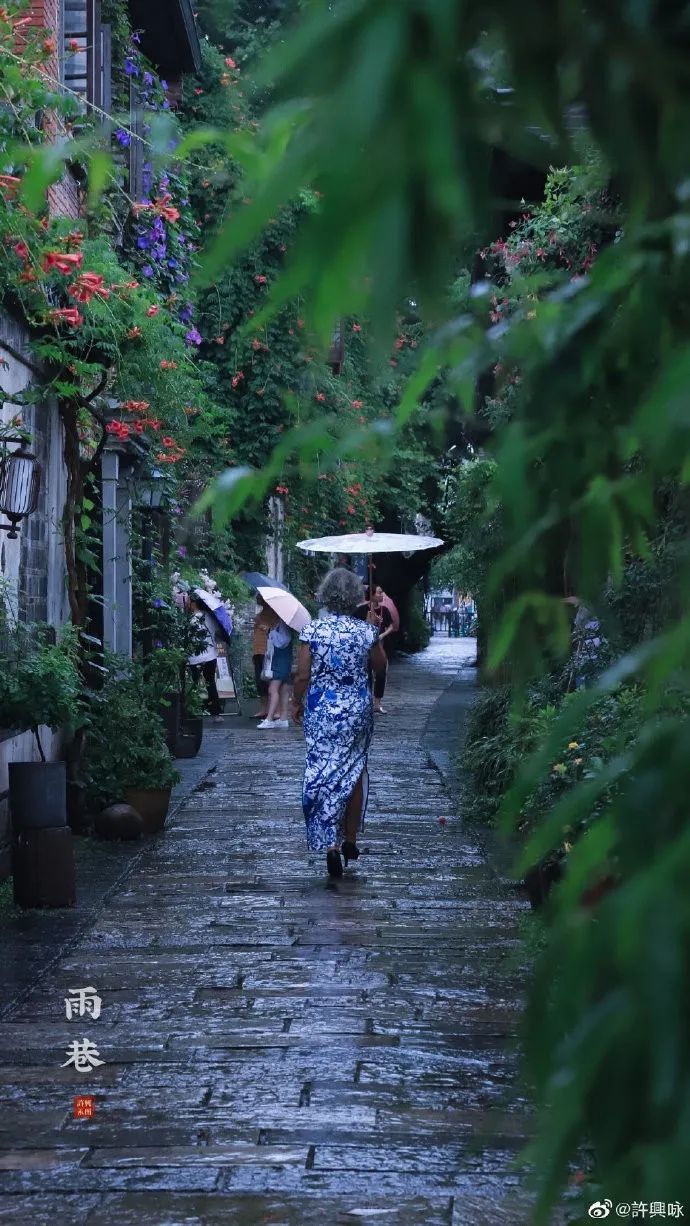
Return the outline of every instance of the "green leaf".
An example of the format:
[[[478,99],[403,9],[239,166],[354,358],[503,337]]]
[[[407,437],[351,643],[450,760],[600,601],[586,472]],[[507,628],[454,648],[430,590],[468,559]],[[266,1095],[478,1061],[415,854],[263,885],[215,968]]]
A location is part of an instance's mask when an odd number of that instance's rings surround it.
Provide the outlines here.
[[[112,175],[112,155],[106,150],[94,150],[89,157],[88,166],[88,179],[87,200],[89,208],[93,208],[99,201]]]

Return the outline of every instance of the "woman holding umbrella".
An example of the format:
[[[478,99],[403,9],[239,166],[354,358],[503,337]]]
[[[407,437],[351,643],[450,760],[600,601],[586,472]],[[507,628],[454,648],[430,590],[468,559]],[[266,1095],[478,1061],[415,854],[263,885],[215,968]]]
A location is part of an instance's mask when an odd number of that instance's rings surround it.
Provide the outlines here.
[[[262,672],[263,678],[268,681],[268,707],[266,716],[257,727],[261,729],[290,728],[288,716],[293,647],[291,629],[300,630],[309,622],[309,612],[287,589],[269,586],[259,586],[256,597],[270,619]]]
[[[292,636],[288,627],[282,620],[276,619],[275,623],[268,633],[263,675],[268,684],[268,708],[266,717],[256,726],[261,729],[289,728],[289,705],[290,683],[292,671]]]
[[[268,683],[264,676],[264,662],[268,647],[269,632],[277,625],[279,618],[260,595],[258,589],[262,587],[286,591],[283,584],[260,572],[251,571],[241,573],[242,580],[255,591],[257,604],[252,633],[252,657],[257,694],[259,701],[259,710],[254,717],[262,721],[266,720],[268,713]]]
[[[257,594],[257,609],[253,624],[252,641],[252,656],[257,694],[259,699],[260,709],[255,717],[264,722],[268,715],[269,687],[264,675],[264,668],[265,658],[268,650],[269,634],[279,622],[278,616],[271,610],[263,599]]]
[[[187,598],[187,605],[205,640],[202,649],[196,654],[189,657],[187,661],[194,676],[203,675],[206,686],[208,698],[207,706],[210,714],[216,716],[222,714],[224,704],[220,700],[216,684],[216,672],[219,641],[229,642],[232,631],[232,624],[220,598],[202,588],[195,588]]]
[[[378,672],[386,667],[386,656],[378,641],[377,616],[371,610],[365,623],[356,616],[363,596],[362,580],[346,568],[336,568],[326,576],[316,596],[324,614],[309,622],[299,634],[300,644],[293,696],[295,722],[303,719],[307,751],[303,791],[303,803],[309,851],[327,851],[327,872],[335,878],[343,875],[343,861],[358,859],[357,835],[363,824],[368,790],[367,757],[373,729],[372,699],[368,679],[369,666]]]

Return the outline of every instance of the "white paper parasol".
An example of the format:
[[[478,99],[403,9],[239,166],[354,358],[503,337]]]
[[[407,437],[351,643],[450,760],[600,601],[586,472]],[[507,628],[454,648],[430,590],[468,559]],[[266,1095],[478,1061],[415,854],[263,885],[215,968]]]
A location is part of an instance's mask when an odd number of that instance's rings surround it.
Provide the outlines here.
[[[438,548],[444,544],[443,540],[438,538],[413,534],[403,534],[378,532],[368,528],[365,532],[309,539],[298,543],[298,548],[307,553],[351,554],[368,555],[369,561],[369,594],[371,600],[373,584],[373,571],[372,554],[377,553],[411,553]]]
[[[298,631],[302,630],[311,619],[309,612],[294,595],[288,591],[281,589],[269,587],[258,587],[257,592],[265,602],[278,616],[286,625]]]
[[[410,534],[385,533],[372,531],[315,538],[298,542],[298,548],[307,553],[344,553],[366,555],[377,553],[391,553],[395,552],[410,553],[437,548],[444,544],[443,540],[433,537]]]

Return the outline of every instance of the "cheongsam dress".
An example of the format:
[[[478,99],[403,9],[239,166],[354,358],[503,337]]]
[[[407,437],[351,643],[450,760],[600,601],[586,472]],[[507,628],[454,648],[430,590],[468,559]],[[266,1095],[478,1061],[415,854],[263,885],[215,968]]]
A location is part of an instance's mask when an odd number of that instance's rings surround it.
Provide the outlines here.
[[[367,756],[373,730],[373,704],[368,678],[369,653],[378,636],[378,629],[356,617],[327,615],[311,622],[299,634],[300,641],[308,644],[311,652],[311,675],[305,704],[304,725],[307,752],[303,790],[303,805],[309,851],[325,850],[340,843],[344,836],[344,818],[348,801],[359,779],[363,775],[364,795],[360,827],[363,823],[368,789]]]

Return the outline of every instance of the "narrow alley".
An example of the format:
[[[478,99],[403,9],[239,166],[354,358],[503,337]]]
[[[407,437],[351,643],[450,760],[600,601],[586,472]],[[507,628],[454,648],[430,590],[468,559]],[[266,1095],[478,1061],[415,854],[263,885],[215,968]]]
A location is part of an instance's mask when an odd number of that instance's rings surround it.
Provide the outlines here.
[[[248,720],[229,720],[206,735],[216,761],[178,809],[164,834],[142,846],[92,923],[0,1022],[0,1061],[9,1105],[0,1124],[0,1220],[42,1223],[242,1223],[324,1224],[370,1220],[423,1226],[529,1222],[515,1159],[530,1129],[526,1105],[514,1080],[521,980],[516,932],[524,903],[497,882],[454,810],[435,762],[452,762],[458,719],[473,684],[469,641],[437,638],[421,656],[395,663],[384,716],[378,718],[371,760],[372,792],[361,860],[340,882],[326,879],[321,856],[307,858],[300,802],[303,745],[299,730],[257,732]],[[102,998],[101,1016],[65,1017],[69,990],[89,986]],[[91,1039],[103,1063],[84,1074],[65,1064],[72,1041]],[[75,1096],[94,1096],[93,1118],[74,1119]]]

